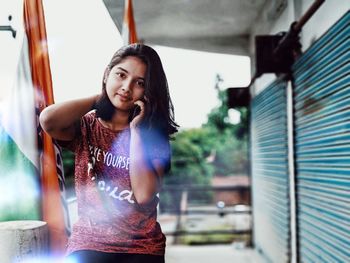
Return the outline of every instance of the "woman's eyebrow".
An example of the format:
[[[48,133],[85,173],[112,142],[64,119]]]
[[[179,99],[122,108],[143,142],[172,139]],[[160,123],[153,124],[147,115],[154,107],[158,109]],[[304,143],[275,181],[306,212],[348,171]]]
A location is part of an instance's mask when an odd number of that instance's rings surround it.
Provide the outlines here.
[[[129,73],[127,70],[119,66],[117,66],[117,69],[124,71],[125,73]],[[145,80],[144,77],[137,77],[138,79]]]
[[[117,69],[119,69],[127,73],[129,73],[127,70],[119,66],[117,66]]]

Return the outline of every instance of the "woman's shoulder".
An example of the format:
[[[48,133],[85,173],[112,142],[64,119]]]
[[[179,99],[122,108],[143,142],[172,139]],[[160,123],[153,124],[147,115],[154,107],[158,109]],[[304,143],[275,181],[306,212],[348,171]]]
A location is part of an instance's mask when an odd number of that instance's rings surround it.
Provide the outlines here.
[[[96,113],[95,111],[91,111],[87,113],[81,118],[81,126],[90,126],[90,127],[95,124],[96,124],[97,118]]]
[[[92,111],[87,113],[83,116],[82,117],[80,121],[80,134],[83,135],[94,129],[94,127],[96,124],[96,120],[97,120],[95,112]]]
[[[84,115],[83,118],[84,119],[87,121],[93,121],[97,120],[96,112],[97,111],[93,110],[89,112]]]

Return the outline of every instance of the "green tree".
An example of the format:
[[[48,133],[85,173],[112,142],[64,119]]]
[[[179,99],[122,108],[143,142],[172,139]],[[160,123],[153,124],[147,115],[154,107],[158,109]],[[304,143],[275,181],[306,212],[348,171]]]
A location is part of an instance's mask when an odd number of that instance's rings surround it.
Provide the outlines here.
[[[237,124],[232,124],[229,119],[227,101],[227,92],[221,88],[222,78],[217,74],[215,87],[219,101],[219,105],[211,110],[208,115],[207,122],[203,124],[201,128],[185,130],[181,131],[176,135],[176,139],[172,142],[172,170],[170,175],[165,178],[165,184],[209,184],[213,175],[221,175],[246,174],[248,167],[248,145],[247,141],[248,133],[248,110],[244,108],[239,109],[241,117],[241,122]]]
[[[207,162],[206,158],[211,155],[211,146],[216,141],[209,134],[209,130],[201,128],[199,129],[195,129],[185,130],[178,133],[175,140],[171,142],[172,146],[172,168],[170,173],[164,177],[164,189],[170,186],[177,186],[179,187],[178,191],[163,191],[161,194],[161,201],[160,206],[162,211],[178,211],[180,203],[183,188],[180,186],[203,185],[210,185],[213,174],[213,168],[211,164]],[[191,203],[195,203],[212,200],[212,192],[193,191],[189,193],[188,200],[191,200]]]
[[[228,112],[226,91],[220,88],[222,81],[221,77],[217,74],[215,87],[220,104],[209,112],[207,122],[203,124],[201,128],[193,129],[183,130],[176,134],[175,140],[171,142],[172,146],[172,168],[170,173],[164,179],[164,188],[171,185],[210,185],[212,179],[214,175],[219,175],[246,174],[248,169],[247,146],[248,120],[248,111],[240,108],[241,120],[240,124],[232,124],[229,119]],[[181,197],[181,192],[163,192],[161,200],[161,208],[165,210],[170,207],[170,209],[179,209],[178,205]],[[190,194],[190,200],[199,199],[210,199],[212,193],[204,192],[194,192]]]
[[[191,129],[180,132],[176,137],[176,140],[172,141],[172,168],[170,176],[166,177],[166,183],[171,184],[182,184],[193,185],[198,184],[205,185],[209,184],[213,174],[212,166],[205,159],[211,154],[211,145],[215,142],[209,135],[208,131],[205,129]]]
[[[74,175],[75,157],[74,153],[64,148],[60,148],[62,149],[62,156],[64,171],[65,180],[66,190],[66,195],[68,198],[71,197],[75,195],[74,188]]]
[[[245,108],[238,109],[241,119],[240,123],[236,124],[231,123],[228,115],[227,96],[227,91],[220,87],[223,79],[217,74],[215,87],[219,101],[219,105],[213,109],[211,111],[208,115],[208,120],[202,127],[211,130],[212,136],[216,138],[216,143],[214,146],[215,157],[213,162],[214,174],[219,175],[246,174],[248,170],[248,145],[247,141],[248,137],[248,110]]]

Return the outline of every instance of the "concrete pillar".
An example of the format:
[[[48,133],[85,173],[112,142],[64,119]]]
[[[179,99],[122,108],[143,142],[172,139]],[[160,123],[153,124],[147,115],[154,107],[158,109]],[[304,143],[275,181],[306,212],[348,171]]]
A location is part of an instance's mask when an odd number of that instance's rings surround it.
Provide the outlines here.
[[[22,220],[24,221],[12,221],[0,222],[0,261],[3,263],[14,263],[21,262],[27,259],[36,257],[38,258],[47,255],[48,249],[48,230],[47,223],[42,221]]]
[[[188,191],[186,190],[182,192],[181,198],[180,209],[181,213],[185,213],[187,211],[188,197]]]

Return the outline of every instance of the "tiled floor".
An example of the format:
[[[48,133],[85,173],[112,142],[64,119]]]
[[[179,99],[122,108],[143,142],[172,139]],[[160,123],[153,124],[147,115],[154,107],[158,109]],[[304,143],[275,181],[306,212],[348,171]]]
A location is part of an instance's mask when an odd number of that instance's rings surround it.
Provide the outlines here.
[[[169,245],[166,250],[166,254],[165,261],[167,263],[228,263],[260,263],[252,249],[236,249],[231,245],[215,245],[195,246],[173,245]]]

